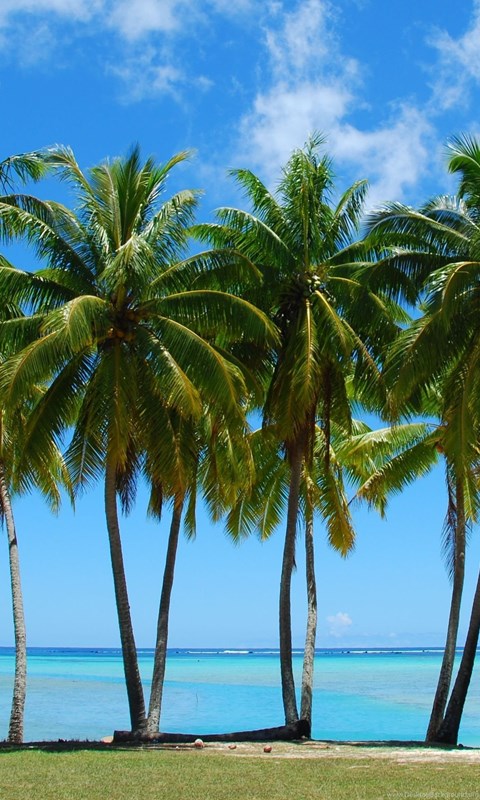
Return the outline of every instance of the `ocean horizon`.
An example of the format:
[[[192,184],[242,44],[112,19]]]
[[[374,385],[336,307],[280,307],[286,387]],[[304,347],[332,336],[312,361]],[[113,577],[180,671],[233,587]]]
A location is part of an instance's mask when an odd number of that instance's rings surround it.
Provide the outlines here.
[[[440,647],[381,648],[346,647],[316,649],[312,735],[316,739],[339,740],[422,740],[425,734],[443,653]],[[161,726],[162,731],[202,734],[270,727],[283,724],[279,656],[277,648],[206,648],[170,648],[168,654]],[[25,719],[25,740],[95,739],[129,727],[128,709],[120,648],[33,647],[28,649],[28,686]],[[466,745],[480,746],[480,699],[479,670],[475,667],[458,740]],[[14,665],[14,648],[2,647],[0,651],[0,739],[7,736]],[[153,648],[138,648],[139,663],[147,700],[153,661]],[[300,687],[303,650],[297,649],[293,655],[296,686]],[[457,649],[457,663],[462,652]]]

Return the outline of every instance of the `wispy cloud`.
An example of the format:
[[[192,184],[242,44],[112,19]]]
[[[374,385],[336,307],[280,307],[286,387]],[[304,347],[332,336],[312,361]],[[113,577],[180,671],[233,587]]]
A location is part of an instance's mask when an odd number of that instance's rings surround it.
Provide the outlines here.
[[[432,149],[431,144],[434,137],[433,129],[425,113],[414,107],[406,104],[400,104],[392,110],[392,118],[375,129],[368,131],[359,129],[347,123],[339,125],[332,133],[330,147],[332,154],[344,164],[348,164],[358,170],[360,177],[368,177],[371,185],[368,197],[368,207],[376,206],[389,200],[403,198],[428,172],[431,168]]]
[[[17,64],[25,68],[41,62],[58,67],[69,63],[75,44],[80,44],[100,35],[103,47],[97,50],[100,68],[120,79],[126,89],[121,93],[122,100],[135,101],[156,95],[169,95],[177,99],[181,85],[188,82],[184,68],[175,63],[176,59],[167,45],[171,38],[184,34],[186,18],[192,25],[196,16],[201,15],[201,0],[52,0],[0,0],[0,47],[7,56],[14,57]]]
[[[287,13],[278,10],[265,34],[264,44],[269,61],[268,88],[257,93],[250,111],[243,115],[240,125],[240,140],[237,146],[237,160],[248,160],[260,170],[263,178],[270,183],[275,181],[292,150],[303,145],[310,134],[318,130],[326,135],[328,151],[356,177],[369,177],[371,181],[370,205],[393,198],[400,199],[410,187],[414,186],[429,167],[430,152],[428,146],[432,131],[426,113],[413,106],[400,102],[390,109],[390,116],[371,129],[361,129],[350,122],[352,114],[364,106],[362,65],[343,51],[338,34],[338,13],[328,0],[308,0]]]
[[[369,177],[371,181],[370,205],[389,199],[404,199],[431,166],[433,135],[431,121],[440,107],[459,102],[466,82],[480,79],[480,0],[475,0],[471,25],[465,35],[457,40],[439,31],[431,40],[440,58],[439,78],[434,93],[442,101],[421,109],[399,98],[393,105],[387,106],[383,117],[360,127],[353,115],[367,106],[364,65],[347,52],[341,37],[341,9],[331,0],[299,0],[294,4],[279,0],[268,0],[260,6],[249,0],[109,0],[0,0],[0,49],[26,69],[38,62],[53,68],[70,66],[75,53],[84,58],[84,40],[90,44],[101,37],[102,46],[96,47],[96,66],[118,80],[120,102],[138,102],[145,98],[166,97],[188,108],[190,97],[201,97],[219,76],[209,72],[208,56],[196,57],[202,31],[227,30],[237,44],[245,34],[255,56],[246,63],[237,119],[229,120],[230,140],[223,133],[214,158],[234,165],[248,164],[272,184],[294,148],[302,146],[310,134],[318,130],[326,135],[328,149],[343,171],[352,178]],[[241,71],[231,75],[231,84],[243,81]],[[258,77],[257,90],[251,88],[254,74]],[[257,16],[252,29],[252,12]]]
[[[147,97],[167,95],[179,100],[182,86],[194,86],[204,92],[211,84],[211,80],[192,67],[194,61],[191,57],[198,45],[196,37],[193,52],[191,38],[198,36],[199,30],[207,30],[222,17],[237,22],[247,18],[254,0],[237,0],[236,4],[223,0],[17,0],[0,0],[0,49],[6,57],[14,58],[17,65],[28,68],[36,63],[49,61],[52,68],[68,64],[74,51],[72,45],[79,44],[77,52],[81,51],[82,42],[101,37],[102,47],[97,49],[99,68],[120,79],[126,89],[121,96],[123,101],[137,101]]]
[[[349,614],[345,612],[338,612],[334,615],[329,616],[326,618],[329,628],[329,635],[335,638],[341,638],[350,628],[352,626],[353,622]]]
[[[153,33],[170,34],[179,30],[187,19],[191,19],[191,15],[197,13],[198,2],[194,0],[122,0],[114,3],[108,15],[108,23],[127,40],[137,40]]]
[[[0,28],[24,26],[27,21],[49,18],[62,18],[72,22],[88,22],[94,19],[97,29],[111,28],[128,41],[136,40],[156,34],[183,34],[191,30],[196,21],[200,20],[206,23],[212,14],[219,14],[230,17],[238,17],[251,11],[254,0],[238,0],[234,3],[222,0],[0,0]]]
[[[153,34],[174,34],[182,36],[192,31],[197,24],[207,24],[212,15],[218,14],[225,17],[240,17],[252,10],[254,0],[237,0],[233,3],[229,0],[115,0],[109,3],[105,0],[105,9],[108,14],[108,24],[114,28],[127,40],[131,41],[147,37]]]
[[[472,83],[480,83],[480,0],[474,0],[472,19],[465,33],[460,37],[454,38],[446,30],[437,30],[429,37],[429,44],[438,51],[439,60],[434,69],[434,75],[432,109],[446,110],[459,106],[465,106],[469,100],[469,89]]]
[[[359,66],[355,60],[340,58],[339,46],[333,24],[334,14],[331,4],[323,0],[308,0],[298,4],[296,10],[285,13],[278,10],[270,19],[270,27],[266,27],[264,44],[268,59],[269,67],[267,76],[263,76],[270,84],[269,89],[260,91],[255,97],[251,111],[244,115],[240,128],[239,157],[251,157],[261,166],[264,176],[271,181],[294,148],[302,145],[309,134],[315,130],[329,131],[348,113],[358,79]]]
[[[119,78],[125,86],[126,92],[123,96],[123,101],[128,103],[139,101],[145,98],[160,95],[170,95],[177,101],[180,87],[186,82],[186,77],[182,70],[166,59],[154,48],[148,47],[137,53],[133,53],[118,64],[111,63],[108,68],[109,72]]]
[[[78,21],[87,21],[104,9],[104,0],[3,0],[0,4],[0,26],[4,27],[18,22],[21,16],[29,15],[38,18],[44,15],[56,15]]]
[[[258,94],[254,101],[252,111],[244,116],[241,122],[241,138],[237,158],[246,159],[260,166],[263,174],[269,182],[276,178],[280,169],[294,148],[303,145],[308,135],[316,130],[329,131],[336,127],[346,112],[353,97],[347,87],[340,83],[327,85],[313,82],[303,82],[297,85],[289,85],[283,82],[274,85],[267,93]]]
[[[267,28],[266,33],[266,43],[274,73],[281,78],[286,78],[294,73],[298,77],[302,77],[305,73],[310,71],[313,58],[318,63],[324,62],[328,59],[332,49],[337,47],[334,33],[328,25],[332,14],[332,6],[325,0],[306,0],[293,11],[278,15],[281,21],[280,26]],[[276,15],[273,8],[272,23]]]
[[[84,34],[89,23],[101,16],[104,9],[105,0],[17,0],[0,0],[0,50],[4,55],[14,58],[16,64],[26,68],[51,59],[75,37]],[[61,32],[55,28],[59,25],[63,26]]]

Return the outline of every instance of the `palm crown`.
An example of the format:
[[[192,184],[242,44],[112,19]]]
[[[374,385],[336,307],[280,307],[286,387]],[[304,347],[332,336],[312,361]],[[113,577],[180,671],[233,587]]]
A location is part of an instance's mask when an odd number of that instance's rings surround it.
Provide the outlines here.
[[[391,292],[401,292],[407,300],[422,299],[421,314],[393,345],[387,362],[386,377],[391,386],[392,407],[396,414],[416,412],[435,414],[440,424],[436,435],[436,446],[445,456],[449,502],[445,530],[446,551],[453,583],[447,643],[427,736],[430,741],[453,741],[458,732],[459,715],[445,711],[452,675],[464,574],[466,535],[468,527],[477,520],[480,506],[478,479],[480,419],[478,413],[479,388],[478,303],[480,287],[479,211],[480,189],[480,148],[477,141],[468,137],[458,137],[450,145],[449,170],[460,175],[459,193],[457,197],[441,196],[429,201],[418,211],[398,203],[389,204],[370,218],[371,238],[381,237],[390,247],[378,269],[378,276],[388,277],[384,287]],[[442,737],[456,715],[456,731],[453,738]],[[459,703],[454,699],[454,705],[458,711]],[[404,293],[407,286],[413,291]]]
[[[353,366],[359,383],[372,385],[377,375],[375,361],[385,344],[396,332],[395,317],[405,319],[404,313],[392,302],[367,290],[362,275],[369,265],[366,261],[367,249],[353,239],[359,230],[362,208],[367,186],[366,181],[359,181],[346,191],[335,206],[331,205],[333,178],[330,160],[317,154],[322,137],[313,137],[303,150],[294,152],[285,168],[276,194],[272,194],[254,174],[244,169],[232,172],[252,205],[252,213],[230,208],[219,209],[219,224],[200,227],[199,234],[218,245],[229,243],[253,262],[264,278],[261,290],[253,289],[254,301],[269,314],[279,327],[281,340],[265,408],[267,420],[276,423],[280,438],[288,440],[304,427],[306,417],[312,414],[327,419],[332,411],[343,421],[349,421],[350,411],[344,379]]]
[[[317,425],[322,429],[323,445],[321,449],[324,467],[320,472],[326,485],[335,485],[330,458],[331,424],[335,422],[348,432],[351,422],[351,386],[354,382],[357,398],[380,403],[379,362],[386,345],[397,332],[397,319],[407,319],[394,302],[369,290],[365,278],[370,265],[368,247],[356,240],[367,186],[364,180],[347,189],[336,204],[332,204],[333,178],[330,161],[319,153],[322,137],[314,136],[301,151],[294,152],[285,167],[276,193],[271,193],[258,177],[248,170],[236,170],[232,173],[252,205],[252,212],[225,207],[218,211],[218,223],[197,227],[196,232],[219,248],[231,247],[233,260],[240,255],[255,265],[264,278],[260,290],[254,286],[248,296],[269,315],[279,329],[280,339],[271,359],[264,406],[264,418],[287,457],[288,500],[287,523],[280,595],[280,640],[283,696],[287,723],[298,721],[291,661],[290,584],[294,560],[295,536],[301,509],[301,476],[312,475]],[[340,547],[345,553],[353,540],[353,533],[344,507],[340,501],[333,516],[342,529],[337,538]]]
[[[238,414],[238,401],[246,390],[240,368],[228,362],[202,333],[229,326],[229,335],[259,341],[267,334],[268,322],[246,302],[220,291],[193,288],[192,275],[198,274],[198,258],[180,261],[197,201],[197,192],[183,191],[159,205],[166,178],[172,167],[186,157],[182,153],[159,168],[150,160],[142,166],[136,149],[126,161],[119,160],[93,168],[88,182],[68,150],[48,153],[48,162],[76,186],[80,196],[78,215],[54,203],[18,196],[4,199],[0,222],[29,237],[41,256],[47,256],[49,264],[34,275],[5,266],[0,271],[1,288],[13,291],[18,300],[34,305],[36,313],[25,325],[36,326],[38,337],[10,361],[3,375],[6,400],[13,406],[38,374],[54,376],[48,394],[33,422],[37,438],[41,429],[59,431],[76,418],[76,432],[68,454],[77,482],[87,480],[101,470],[105,451],[110,450],[119,471],[126,467],[133,448],[143,448],[141,426],[150,443],[170,438],[171,447],[161,448],[167,460],[175,450],[166,406],[185,414],[199,416],[202,397],[228,413]]]
[[[23,236],[31,242],[47,265],[33,274],[0,264],[0,289],[35,313],[1,328],[4,341],[15,339],[17,350],[2,368],[1,387],[3,402],[14,410],[36,380],[49,380],[49,387],[30,417],[24,441],[30,452],[40,454],[51,436],[58,439],[73,425],[73,433],[66,455],[74,483],[80,487],[105,471],[105,503],[133,730],[143,728],[145,713],[128,605],[116,509],[116,492],[127,506],[131,503],[137,475],[141,469],[154,486],[163,486],[170,495],[185,492],[187,477],[179,448],[174,415],[197,420],[205,403],[222,417],[241,426],[248,389],[240,362],[227,356],[228,343],[235,339],[263,346],[268,338],[274,339],[274,329],[263,314],[247,302],[219,289],[218,267],[199,256],[182,259],[198,197],[197,191],[183,191],[164,201],[162,196],[169,171],[187,156],[182,152],[160,167],[150,158],[142,166],[137,148],[128,157],[94,167],[86,177],[68,149],[58,149],[45,154],[45,163],[73,185],[79,199],[76,213],[56,203],[21,195],[5,196],[0,203],[0,232]],[[214,288],[208,288],[208,266],[212,267]],[[222,351],[215,345],[216,332],[222,334]]]

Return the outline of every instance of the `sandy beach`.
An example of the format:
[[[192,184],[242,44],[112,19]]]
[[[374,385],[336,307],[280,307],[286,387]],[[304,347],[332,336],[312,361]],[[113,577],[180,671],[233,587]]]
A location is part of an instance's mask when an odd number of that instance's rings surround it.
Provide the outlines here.
[[[233,751],[223,744],[211,744],[205,745],[204,751],[223,752],[238,756],[256,756],[292,759],[337,759],[342,758],[352,760],[389,760],[399,764],[420,762],[427,763],[457,764],[461,763],[480,764],[480,749],[460,747],[456,748],[428,747],[419,742],[407,743],[368,742],[364,743],[348,742],[331,742],[309,741],[298,743],[273,743],[271,752],[266,755],[263,751],[263,745],[246,743],[238,743]]]
[[[360,761],[378,760],[389,761],[397,764],[433,763],[446,764],[480,764],[480,748],[466,747],[460,745],[456,747],[427,745],[422,742],[378,741],[354,742],[312,740],[288,742],[238,742],[234,743],[216,742],[206,742],[200,747],[190,744],[153,744],[113,743],[111,736],[105,736],[99,741],[72,741],[66,740],[34,742],[28,742],[18,746],[12,745],[7,742],[0,742],[0,750],[39,750],[49,752],[63,752],[89,750],[110,751],[169,751],[198,752],[206,757],[210,754],[223,755],[230,758],[255,757],[266,759],[340,759]],[[269,751],[265,752],[267,746]]]

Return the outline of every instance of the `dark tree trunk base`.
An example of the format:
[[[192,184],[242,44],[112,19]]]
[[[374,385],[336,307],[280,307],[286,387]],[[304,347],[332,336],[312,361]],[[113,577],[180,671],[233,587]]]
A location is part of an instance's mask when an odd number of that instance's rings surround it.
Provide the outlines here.
[[[434,739],[426,740],[428,744],[432,744],[434,746],[445,746],[456,747],[458,743],[458,734],[454,734],[448,733],[441,735],[437,733]]]
[[[134,734],[129,731],[114,731],[113,742],[118,743],[134,742],[158,744],[171,744],[194,743],[196,739],[200,739],[204,742],[251,742],[274,741],[291,741],[303,738],[310,738],[311,730],[307,720],[300,720],[295,723],[271,728],[226,733],[199,735],[201,734],[162,733],[148,734],[144,733]]]

